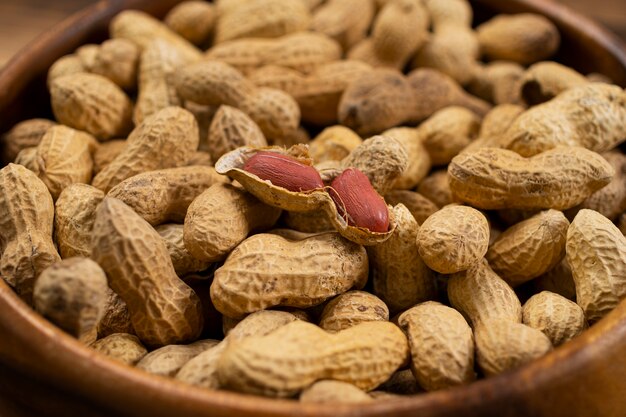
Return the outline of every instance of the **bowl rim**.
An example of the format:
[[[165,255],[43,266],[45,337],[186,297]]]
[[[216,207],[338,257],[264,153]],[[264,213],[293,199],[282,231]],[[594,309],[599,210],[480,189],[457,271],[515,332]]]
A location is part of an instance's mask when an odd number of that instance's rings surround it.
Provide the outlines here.
[[[145,412],[145,405],[157,398],[161,409],[152,414],[165,416],[174,411],[182,414],[224,416],[240,415],[244,416],[287,415],[320,416],[357,415],[370,416],[412,415],[418,411],[426,416],[449,412],[480,411],[485,400],[494,399],[496,391],[501,403],[523,407],[526,401],[530,410],[541,409],[541,404],[533,403],[532,395],[543,395],[552,392],[549,385],[562,378],[584,378],[588,369],[596,369],[594,362],[605,353],[626,350],[626,299],[616,309],[576,339],[525,366],[510,372],[452,389],[388,401],[378,401],[361,405],[329,404],[302,404],[294,401],[270,399],[225,391],[212,391],[188,385],[172,379],[156,376],[114,361],[83,345],[46,320],[23,302],[4,281],[0,279],[0,335],[10,336],[10,343],[0,343],[0,360],[27,373],[45,375],[49,382],[72,388],[79,394],[100,404],[110,404],[112,409],[122,414],[131,410],[137,413]],[[26,47],[21,54],[10,60],[0,72],[0,101],[14,99],[42,68],[45,63],[38,58],[45,50],[47,54],[61,53],[59,47],[53,48],[53,40],[62,32],[72,30],[84,33],[82,39],[89,35],[87,27],[97,20],[112,16],[122,9],[145,3],[140,0],[103,0],[78,12],[46,32]],[[549,12],[547,17],[564,16],[567,24],[578,25],[585,21],[593,32],[589,35],[600,39],[599,43],[612,52],[626,70],[626,49],[621,40],[604,28],[559,4],[537,0],[514,0]],[[34,65],[29,78],[16,76],[18,69],[25,64]],[[123,404],[113,404],[112,399],[124,399]],[[39,360],[25,360],[25,356]],[[18,79],[20,83],[9,83]]]

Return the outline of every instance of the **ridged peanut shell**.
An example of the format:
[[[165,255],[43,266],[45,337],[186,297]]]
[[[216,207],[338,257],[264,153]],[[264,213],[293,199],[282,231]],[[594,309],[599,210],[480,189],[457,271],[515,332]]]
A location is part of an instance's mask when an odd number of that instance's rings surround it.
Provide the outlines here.
[[[422,180],[418,186],[417,191],[422,195],[434,203],[437,207],[442,207],[459,201],[453,194],[449,182],[448,173],[444,170],[436,170],[431,172],[432,173]]]
[[[105,197],[104,193],[96,188],[86,184],[72,184],[63,190],[55,204],[55,238],[60,254],[63,259],[76,256],[87,257],[91,256],[91,235],[97,207]]]
[[[525,158],[510,150],[494,148],[483,148],[470,152],[464,152],[454,158],[448,167],[450,187],[457,198],[480,209],[548,209],[563,210],[579,204],[592,194],[609,183],[615,172],[612,166],[598,154],[581,147],[558,147],[529,158]]]
[[[389,378],[404,362],[408,354],[408,344],[406,338],[396,325],[386,322],[366,322],[334,334],[330,334],[310,323],[297,321],[287,325],[264,337],[253,337],[228,345],[218,364],[218,373],[220,381],[226,387],[237,391],[279,397],[292,396],[318,380],[331,379],[350,383],[366,391],[371,390]],[[364,367],[355,367],[354,363],[368,362],[370,366]]]
[[[245,240],[231,252],[223,266],[216,270],[211,288],[211,299],[215,307],[226,316],[235,317],[274,306],[310,307],[351,289],[361,289],[367,280],[368,272],[367,255],[363,247],[347,240],[336,233],[322,233],[299,240],[293,240],[272,234],[257,234]]]
[[[534,64],[527,69],[520,81],[521,83],[520,89],[522,97],[525,103],[531,106],[543,103],[555,97],[565,90],[588,82],[587,78],[573,69],[559,63],[550,61],[545,61]]]
[[[155,229],[164,240],[168,249],[176,274],[181,277],[194,272],[198,272],[206,270],[211,264],[211,262],[199,260],[193,257],[184,245],[183,232],[184,226],[181,224],[168,223],[156,227]]]
[[[101,44],[90,72],[104,76],[125,90],[131,90],[135,88],[137,84],[138,67],[140,56],[139,48],[130,40],[122,39],[109,39]]]
[[[103,315],[98,325],[98,337],[103,338],[115,333],[125,333],[134,334],[135,332],[132,325],[129,311],[126,302],[115,292],[109,287],[106,289],[106,302]]]
[[[485,257],[494,271],[513,287],[540,276],[556,266],[565,257],[565,248],[566,238],[569,222],[562,212],[554,210],[547,210],[539,213],[528,219],[518,223],[503,232],[490,247]]]
[[[460,312],[475,329],[484,322],[488,328],[488,322],[499,319],[515,323],[520,323],[522,319],[522,309],[520,301],[511,287],[493,271],[485,259],[475,264],[468,270],[454,274],[448,281],[447,293],[452,306]]]
[[[135,332],[146,345],[161,346],[195,340],[201,332],[203,323],[200,301],[195,292],[179,279],[175,272],[166,246],[159,234],[144,220],[121,201],[113,198],[106,198],[98,208],[93,229],[93,242],[92,258],[100,264],[107,274],[111,288],[122,297],[127,304]]]
[[[420,302],[436,298],[436,286],[434,274],[426,265],[422,259],[417,249],[416,241],[419,229],[419,225],[410,212],[404,205],[400,204],[392,208],[396,219],[397,227],[390,239],[378,245],[368,248],[368,253],[373,283],[373,292],[384,301],[392,312],[404,310]]]
[[[626,238],[612,222],[597,212],[583,208],[572,221],[567,233],[566,253],[567,261],[571,268],[576,288],[576,302],[584,310],[587,320],[591,323],[596,322],[616,307],[626,295]]]
[[[353,326],[359,323],[367,321],[389,321],[389,310],[383,301],[374,295],[367,292],[354,290],[344,293],[336,297],[327,303],[323,309],[319,324],[321,328],[327,331],[339,331]]]
[[[544,291],[531,297],[523,306],[523,323],[526,325],[541,331],[547,336],[555,347],[560,345],[579,335],[587,326],[586,320],[582,308],[575,303],[557,294],[546,291]]]
[[[209,129],[208,138],[208,151],[215,162],[224,154],[242,146],[260,147],[267,146],[267,142],[263,133],[256,123],[247,115],[237,108],[225,105],[221,105],[214,116]]]
[[[475,333],[477,360],[478,365],[486,376],[493,376],[519,367],[526,363],[544,355],[552,350],[552,344],[546,335],[540,331],[526,325],[505,320],[493,320],[476,328]]]
[[[206,350],[214,347],[220,342],[216,340],[207,339],[197,341],[187,345],[168,345],[155,350],[149,353],[140,360],[136,365],[136,367],[152,374],[170,377],[174,376],[187,362]]]
[[[489,240],[489,223],[483,214],[477,210],[470,207],[457,205],[451,205],[443,208],[432,215],[422,224],[417,235],[417,246],[421,257],[428,267],[443,274],[450,274],[466,270],[481,260],[487,251]]]
[[[363,141],[360,136],[350,129],[340,125],[335,125],[325,129],[312,140],[309,145],[310,155],[316,163],[327,161],[339,161],[348,156],[350,152],[360,145]]]
[[[420,137],[417,129],[404,127],[386,130],[381,136],[391,137],[397,140],[406,150],[408,157],[408,166],[400,176],[393,182],[393,188],[398,189],[407,190],[415,188],[428,174],[431,168],[431,158]]]
[[[20,151],[26,148],[37,146],[48,129],[57,124],[53,121],[46,119],[37,118],[25,120],[13,126],[10,130],[0,137],[0,142],[4,155],[3,159],[8,163],[14,161]]]
[[[214,30],[217,18],[217,12],[214,4],[203,1],[184,1],[170,10],[164,19],[165,24],[175,32],[193,44],[200,46],[206,43]]]
[[[375,12],[373,0],[331,0],[326,2],[315,10],[312,18],[311,29],[317,32],[323,33],[339,42],[344,50],[348,49],[359,41],[364,38],[374,17]]]
[[[300,403],[321,404],[319,403],[349,404],[371,402],[372,398],[365,392],[350,383],[330,380],[323,380],[313,384],[302,392],[299,397]]]
[[[434,213],[439,210],[438,206],[430,200],[417,192],[405,190],[393,190],[384,195],[384,197],[387,203],[392,206],[396,206],[399,204],[403,204],[409,211],[418,224],[422,224],[429,217]]]
[[[474,343],[472,330],[461,314],[454,309],[436,302],[429,301],[415,306],[401,314],[398,319],[398,324],[407,336],[409,343],[412,358],[411,369],[420,386],[428,391],[444,389],[463,384],[467,384],[475,379],[474,366]]]
[[[96,341],[89,346],[94,349],[94,350],[109,357],[110,358],[132,366],[136,364],[140,360],[148,353],[147,349],[143,346],[140,340],[135,335],[123,333],[115,333]]]
[[[567,261],[567,257],[564,257],[561,262],[541,276],[532,281],[533,292],[538,293],[543,291],[547,291],[558,294],[570,300],[575,301],[576,299],[576,290],[571,269]]]
[[[124,136],[132,129],[132,122],[131,118],[133,106],[129,98],[118,86],[108,79],[102,76],[94,74],[81,73],[72,75],[60,77],[53,81],[50,90],[53,111],[56,118],[60,123],[78,130],[86,131],[101,140]]]
[[[99,144],[94,151],[92,156],[94,165],[93,167],[94,175],[98,173],[113,161],[124,149],[127,143],[126,139],[113,139]]]

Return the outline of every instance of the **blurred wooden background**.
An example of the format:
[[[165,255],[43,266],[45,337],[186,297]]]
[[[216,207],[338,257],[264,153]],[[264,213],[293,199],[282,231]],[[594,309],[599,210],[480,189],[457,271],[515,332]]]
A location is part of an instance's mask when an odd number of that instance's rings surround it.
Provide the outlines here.
[[[72,13],[87,5],[95,2],[95,0],[0,0],[0,67],[14,54],[40,33]],[[626,40],[626,0],[551,0],[560,1],[603,23]]]

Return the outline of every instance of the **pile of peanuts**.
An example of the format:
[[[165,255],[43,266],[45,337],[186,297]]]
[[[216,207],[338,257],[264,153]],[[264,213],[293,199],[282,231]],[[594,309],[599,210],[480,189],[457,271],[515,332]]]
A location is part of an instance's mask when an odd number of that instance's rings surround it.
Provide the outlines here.
[[[626,295],[626,157],[616,147],[626,139],[626,92],[601,74],[583,75],[550,59],[559,49],[560,35],[553,23],[538,14],[499,15],[473,28],[472,8],[466,0],[221,0],[181,2],[161,21],[139,11],[122,11],[110,24],[110,40],[83,46],[50,67],[47,81],[55,120],[23,120],[2,137],[2,155],[8,164],[0,170],[0,275],[28,305],[84,344],[130,366],[201,387],[315,402],[366,402],[445,389],[515,369],[573,338],[614,309]]]

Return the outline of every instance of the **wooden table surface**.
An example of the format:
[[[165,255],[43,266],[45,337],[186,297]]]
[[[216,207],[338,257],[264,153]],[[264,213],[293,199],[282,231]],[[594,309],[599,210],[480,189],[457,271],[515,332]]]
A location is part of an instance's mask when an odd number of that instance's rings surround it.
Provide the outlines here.
[[[72,13],[96,1],[94,0],[0,0],[0,67],[14,54],[40,33]],[[558,0],[603,23],[626,40],[626,0]]]

